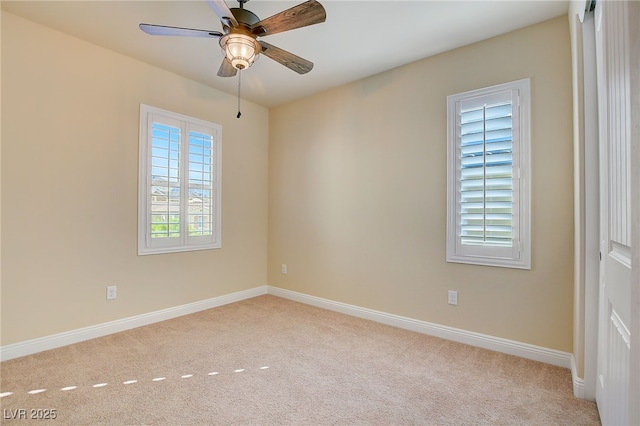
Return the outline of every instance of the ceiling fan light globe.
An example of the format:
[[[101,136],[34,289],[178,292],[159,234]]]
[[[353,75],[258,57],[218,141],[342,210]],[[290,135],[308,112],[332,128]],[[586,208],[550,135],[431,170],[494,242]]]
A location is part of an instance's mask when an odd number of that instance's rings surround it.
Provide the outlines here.
[[[256,59],[259,52],[259,45],[254,38],[243,34],[228,34],[220,40],[220,44],[224,53],[227,58],[236,69],[242,70],[250,67]]]

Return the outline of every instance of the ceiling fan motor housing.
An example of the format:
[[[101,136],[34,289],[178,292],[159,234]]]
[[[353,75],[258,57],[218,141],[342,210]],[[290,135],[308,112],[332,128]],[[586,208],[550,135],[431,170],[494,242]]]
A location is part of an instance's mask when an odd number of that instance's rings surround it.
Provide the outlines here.
[[[225,35],[221,37],[219,42],[223,52],[235,69],[242,70],[250,67],[260,53],[262,49],[251,30],[251,26],[260,21],[257,15],[245,9],[237,8],[232,8],[231,11],[238,22],[238,26],[234,28],[224,24]]]

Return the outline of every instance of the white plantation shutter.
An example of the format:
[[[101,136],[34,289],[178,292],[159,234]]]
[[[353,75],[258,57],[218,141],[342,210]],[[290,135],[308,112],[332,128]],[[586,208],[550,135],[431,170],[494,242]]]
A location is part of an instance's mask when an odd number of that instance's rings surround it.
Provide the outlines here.
[[[459,114],[460,148],[460,234],[462,244],[512,247],[513,223],[513,163],[512,106],[511,101],[504,99],[492,104],[485,103],[479,106],[474,105],[465,110],[463,104]]]
[[[146,178],[148,192],[146,197],[150,205],[150,209],[147,213],[150,222],[148,238],[152,240],[159,238],[169,238],[173,239],[180,238],[180,220],[181,194],[180,190],[181,180],[180,154],[182,149],[182,133],[180,123],[171,123],[178,126],[163,123],[157,122],[151,119],[151,174]]]
[[[220,224],[221,129],[219,125],[147,106],[141,104],[140,141],[139,239],[139,254],[151,254],[217,248],[221,247]]]
[[[448,141],[448,216],[447,261],[524,268],[530,268],[528,163],[529,115],[529,79],[455,95],[448,96],[448,118],[449,122]]]
[[[215,150],[217,142],[209,132],[190,129],[189,134],[188,162],[189,166],[188,173],[188,200],[189,238],[195,241],[200,237],[213,237],[216,231],[215,223],[216,215],[214,211],[215,204],[214,202],[217,191],[217,186],[214,178]],[[208,238],[202,239],[207,242]]]

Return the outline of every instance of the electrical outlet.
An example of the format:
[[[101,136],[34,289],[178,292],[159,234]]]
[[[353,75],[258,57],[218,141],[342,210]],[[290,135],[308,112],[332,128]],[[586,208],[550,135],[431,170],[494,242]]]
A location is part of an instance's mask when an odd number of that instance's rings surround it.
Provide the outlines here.
[[[116,299],[117,295],[117,286],[113,285],[115,286],[108,286],[107,288],[107,292],[106,296],[107,300],[111,300]]]
[[[458,303],[458,292],[453,290],[449,290],[448,293],[448,303],[451,305],[457,305]]]
[[[282,264],[281,267],[281,273],[283,274],[287,274],[287,266],[286,264]]]

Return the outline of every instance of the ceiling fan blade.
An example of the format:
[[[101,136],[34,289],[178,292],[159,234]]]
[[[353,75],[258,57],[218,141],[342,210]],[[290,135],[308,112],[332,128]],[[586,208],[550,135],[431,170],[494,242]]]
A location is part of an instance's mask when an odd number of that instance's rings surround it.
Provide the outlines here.
[[[236,75],[237,71],[237,70],[231,63],[228,58],[225,57],[217,73],[218,77],[232,77]]]
[[[300,74],[307,74],[313,67],[313,63],[296,55],[262,41],[258,41],[262,47],[262,51],[261,53],[279,63]]]
[[[218,38],[224,35],[220,32],[216,31],[196,29],[176,27],[141,23],[138,27],[144,32],[151,35],[170,36],[201,37],[208,38]]]
[[[324,8],[317,0],[309,0],[256,23],[251,26],[251,31],[258,36],[264,36],[278,33],[323,22],[326,20],[326,13]]]
[[[224,0],[206,0],[206,2],[209,6],[219,18],[223,24],[233,28],[237,28],[239,24],[228,6]]]

